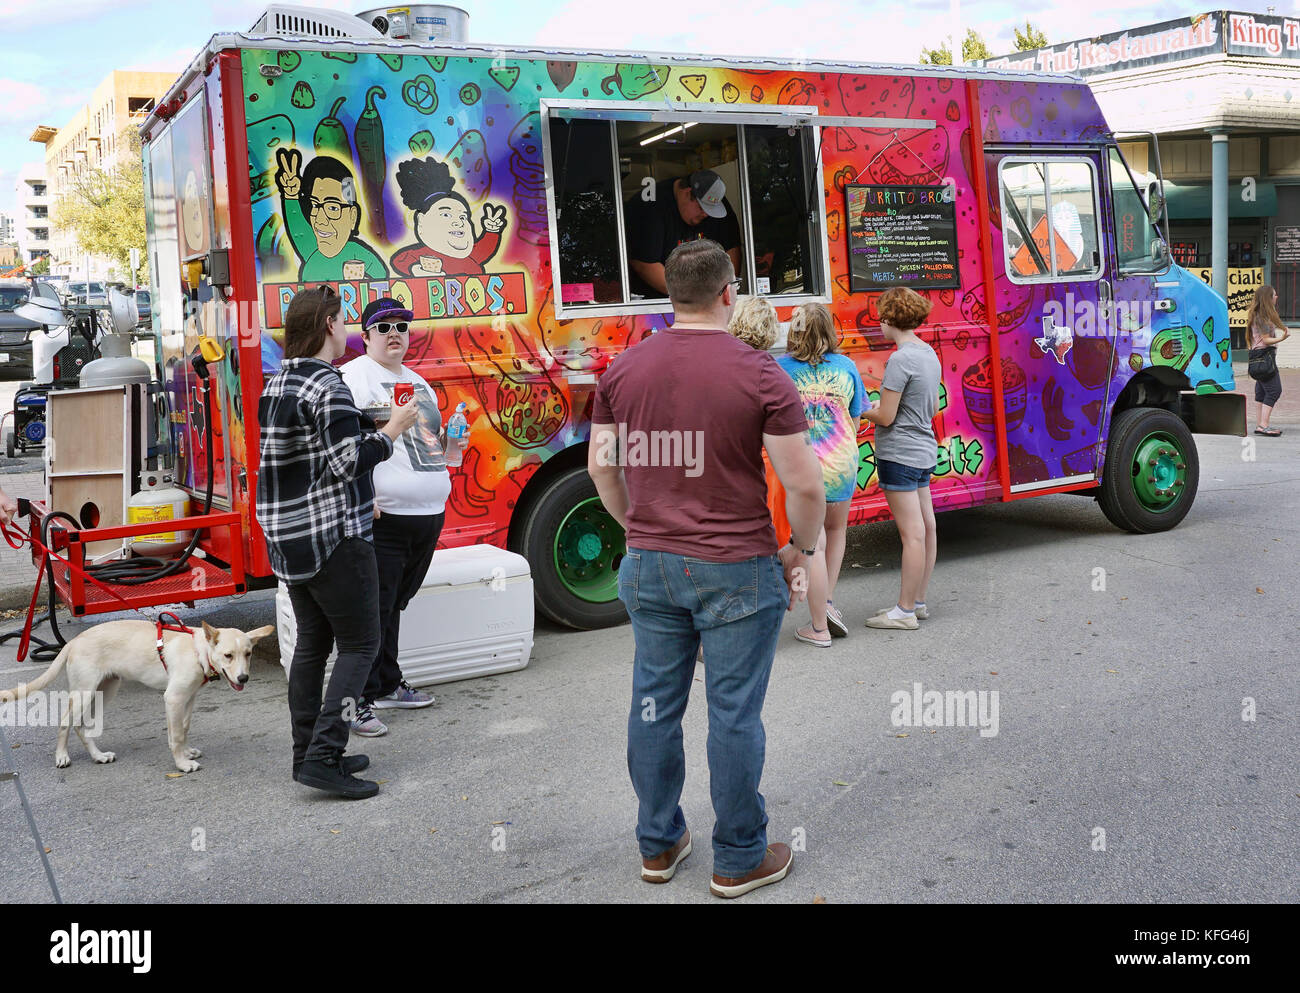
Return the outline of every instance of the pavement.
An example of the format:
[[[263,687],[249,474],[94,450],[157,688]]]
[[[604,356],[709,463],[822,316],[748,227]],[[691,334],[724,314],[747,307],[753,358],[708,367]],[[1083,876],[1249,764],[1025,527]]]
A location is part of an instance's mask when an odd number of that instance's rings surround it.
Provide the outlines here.
[[[1295,902],[1300,896],[1296,874],[1300,685],[1294,677],[1300,505],[1300,384],[1292,373],[1274,422],[1287,432],[1244,449],[1241,438],[1199,436],[1201,488],[1190,516],[1171,533],[1135,537],[1113,529],[1090,499],[1063,494],[939,515],[939,561],[929,599],[932,616],[918,632],[876,632],[862,623],[896,595],[900,544],[890,523],[853,528],[838,595],[851,635],[825,651],[793,641],[801,613],[786,618],[765,707],[768,836],[798,848],[791,876],[739,902]],[[433,687],[438,702],[428,711],[384,712],[390,735],[352,743],[370,756],[382,793],[373,800],[347,804],[291,783],[286,683],[274,639],[260,644],[246,691],[208,685],[197,702],[190,740],[204,751],[199,772],[173,778],[161,699],[139,686],[126,686],[109,708],[101,746],[116,751],[116,763],[96,766],[74,739],[69,769],[53,767],[54,727],[8,727],[5,732],[64,899],[79,902],[708,902],[711,865],[705,710],[700,682],[684,723],[688,776],[682,803],[696,848],[671,884],[652,887],[639,881],[633,794],[624,764],[632,645],[629,627],[575,633],[539,623],[531,665],[518,672]],[[998,734],[983,737],[975,727],[898,725],[896,694],[910,696],[916,682],[928,689],[999,693]],[[12,784],[0,782],[0,873],[8,902],[49,901],[49,889]],[[206,605],[209,620],[249,628],[274,621],[268,595]],[[31,679],[43,665],[17,665],[10,641],[0,646],[0,687]]]

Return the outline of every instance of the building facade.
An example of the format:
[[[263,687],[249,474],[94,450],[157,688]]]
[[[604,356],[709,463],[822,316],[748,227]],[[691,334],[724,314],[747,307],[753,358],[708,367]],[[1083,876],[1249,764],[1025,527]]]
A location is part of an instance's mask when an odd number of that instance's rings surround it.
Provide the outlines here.
[[[31,140],[44,146],[44,175],[48,177],[48,192],[52,205],[72,191],[77,182],[96,169],[111,171],[123,163],[130,152],[123,133],[137,127],[175,79],[174,73],[161,72],[113,71],[98,85],[87,103],[76,111],[62,128],[40,125],[31,136]],[[84,278],[89,267],[91,279],[128,278],[126,273],[116,273],[112,260],[86,256],[81,250],[73,233],[53,223],[47,231],[52,273]]]
[[[16,239],[19,248],[20,260],[29,265],[48,255],[50,251],[50,201],[43,162],[27,164],[20,168],[15,185],[15,200],[17,210],[14,222]]]
[[[1132,169],[1154,176],[1158,163],[1167,200],[1171,254],[1176,262],[1210,282],[1229,302],[1234,347],[1244,346],[1244,315],[1256,287],[1265,282],[1278,289],[1280,314],[1290,324],[1300,327],[1300,18],[1217,11],[989,60],[990,67],[1074,72],[1087,80],[1115,133],[1152,132],[1157,141],[1135,135],[1119,144]],[[1279,360],[1300,367],[1299,336],[1280,349]]]
[[[0,246],[11,244],[16,240],[16,231],[13,217],[9,214],[4,212],[0,212]]]

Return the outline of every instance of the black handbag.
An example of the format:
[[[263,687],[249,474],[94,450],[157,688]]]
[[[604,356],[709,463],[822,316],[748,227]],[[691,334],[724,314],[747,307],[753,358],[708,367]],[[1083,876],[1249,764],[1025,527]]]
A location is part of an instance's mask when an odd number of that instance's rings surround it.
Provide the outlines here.
[[[1275,347],[1268,346],[1250,350],[1248,357],[1248,365],[1247,370],[1250,377],[1257,381],[1264,381],[1271,380],[1278,372],[1275,356]]]

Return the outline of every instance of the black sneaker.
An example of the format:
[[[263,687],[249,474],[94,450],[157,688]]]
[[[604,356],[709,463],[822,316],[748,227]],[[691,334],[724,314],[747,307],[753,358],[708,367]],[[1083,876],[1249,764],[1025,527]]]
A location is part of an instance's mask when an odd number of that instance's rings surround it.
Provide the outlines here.
[[[373,797],[380,791],[377,783],[357,778],[344,772],[338,759],[306,760],[299,771],[297,782],[348,799],[361,799]]]
[[[355,755],[345,755],[342,759],[342,767],[344,774],[353,775],[366,769],[370,763],[368,756],[361,754]],[[293,763],[293,781],[298,781],[299,773],[303,763],[301,761]]]

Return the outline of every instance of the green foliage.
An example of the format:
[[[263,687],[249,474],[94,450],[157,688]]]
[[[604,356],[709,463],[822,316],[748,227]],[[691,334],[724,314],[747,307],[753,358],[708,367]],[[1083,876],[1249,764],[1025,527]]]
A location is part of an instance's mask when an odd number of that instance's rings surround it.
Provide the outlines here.
[[[50,266],[49,263],[49,256],[44,256],[30,267],[29,272],[33,275],[37,276],[44,275],[48,275]]]
[[[129,255],[131,247],[140,249],[141,267],[135,275],[136,282],[143,283],[148,279],[143,177],[139,136],[133,128],[126,128],[118,137],[119,147],[123,148],[123,164],[114,170],[94,169],[75,179],[70,189],[54,205],[53,220],[57,226],[72,231],[82,253],[107,257],[114,262],[119,272],[127,272],[130,266]]]
[[[1047,36],[1042,30],[1032,25],[1032,23],[1026,20],[1023,31],[1018,26],[1014,30],[1014,42],[1016,51],[1023,52],[1048,47],[1049,43]]]
[[[981,35],[973,29],[968,29],[962,47],[964,61],[968,64],[974,60],[991,58],[993,55]],[[935,49],[922,48],[920,59],[921,64],[942,65],[952,65],[952,55],[949,43],[945,42]]]

